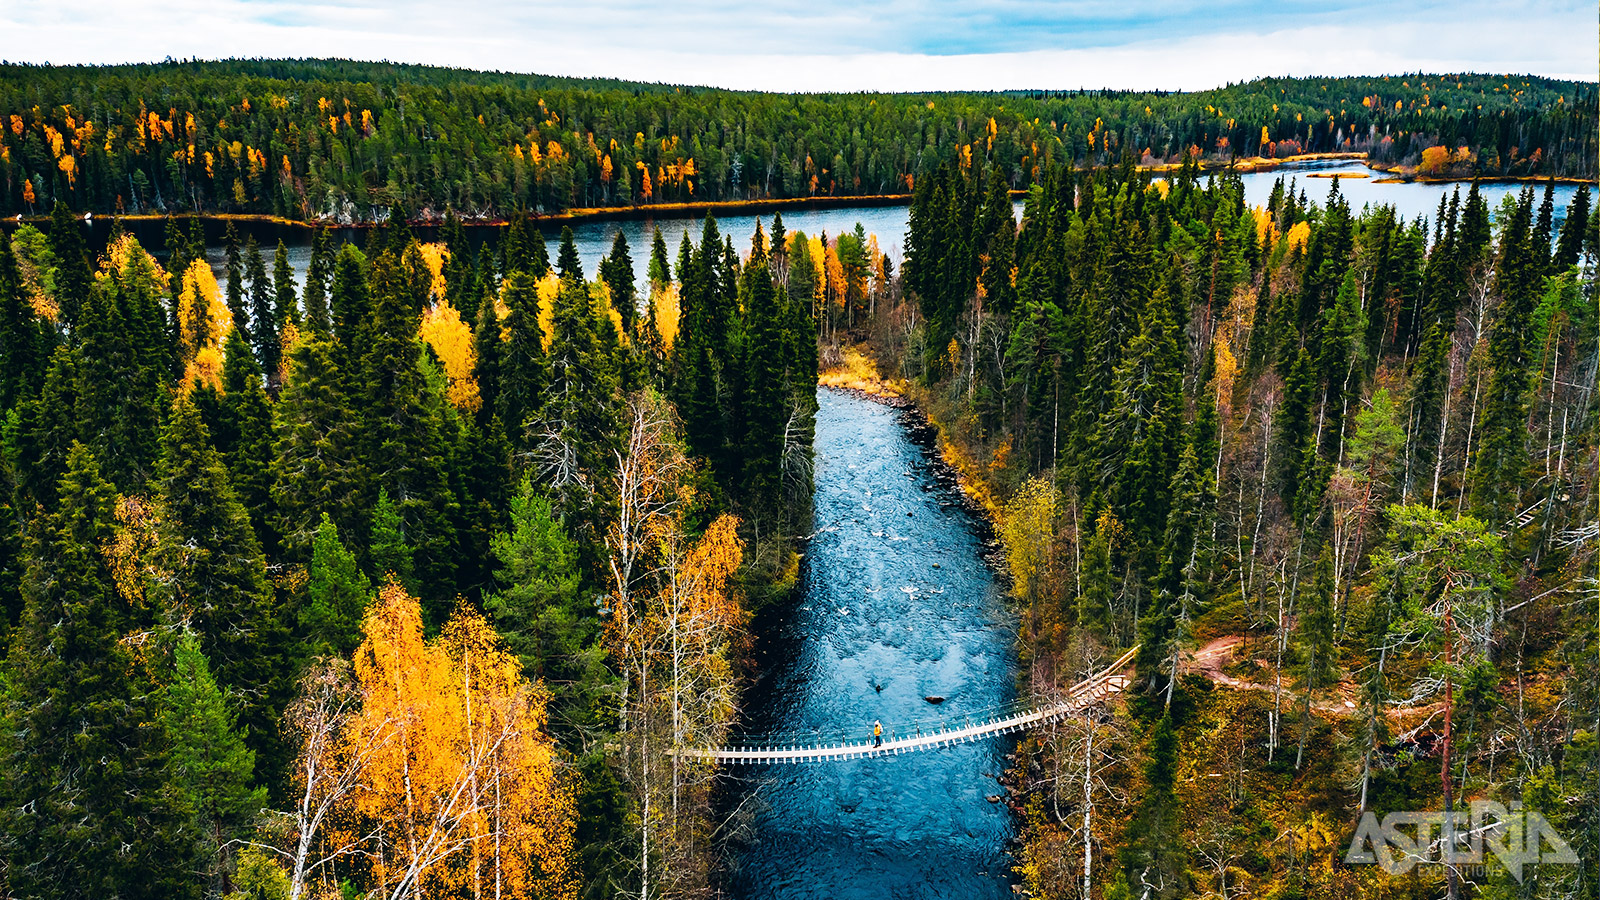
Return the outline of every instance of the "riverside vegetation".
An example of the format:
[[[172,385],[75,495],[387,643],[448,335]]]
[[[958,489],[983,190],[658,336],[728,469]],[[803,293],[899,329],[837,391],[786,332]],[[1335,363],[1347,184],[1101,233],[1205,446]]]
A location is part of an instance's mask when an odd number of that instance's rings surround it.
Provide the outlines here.
[[[164,266],[123,233],[91,260],[77,220],[61,205],[47,235],[28,226],[0,244],[0,392],[5,414],[0,578],[6,655],[0,748],[0,891],[11,897],[563,897],[700,893],[709,872],[707,770],[667,755],[669,747],[717,740],[737,707],[735,665],[747,610],[793,579],[792,535],[808,517],[816,369],[811,287],[820,276],[806,236],[756,233],[744,260],[708,218],[698,245],[685,238],[674,265],[658,232],[647,285],[635,285],[630,250],[620,238],[590,283],[567,232],[553,265],[540,233],[515,223],[497,244],[476,255],[452,220],[439,244],[421,244],[403,226],[373,230],[365,251],[319,239],[307,280],[296,286],[280,249],[272,275],[254,244],[231,256],[228,290],[220,290],[200,246],[173,229]]]
[[[709,896],[717,884],[712,771],[665,750],[721,740],[739,707],[738,672],[749,614],[795,578],[794,535],[809,530],[816,377],[860,340],[943,427],[948,451],[997,511],[1021,618],[1027,689],[1046,694],[1138,642],[1137,684],[1125,707],[1024,740],[1014,776],[1025,831],[1018,876],[1038,896],[1326,895],[1593,896],[1591,869],[1547,866],[1521,887],[1493,867],[1462,885],[1430,868],[1399,878],[1337,862],[1359,812],[1518,799],[1543,812],[1587,861],[1596,857],[1595,368],[1595,221],[1582,187],[1558,229],[1552,199],[1532,187],[1493,210],[1468,186],[1424,223],[1284,189],[1251,210],[1232,176],[1204,178],[1195,155],[1156,182],[1134,157],[1091,171],[1041,157],[1020,182],[997,122],[993,142],[962,139],[916,175],[903,271],[861,230],[827,237],[759,230],[738,248],[708,217],[698,242],[613,247],[590,282],[569,237],[554,254],[523,215],[480,248],[447,213],[437,243],[420,243],[399,220],[336,252],[324,231],[300,285],[285,258],[232,242],[225,291],[204,259],[200,234],[170,221],[161,261],[120,232],[96,255],[85,249],[73,174],[45,230],[25,225],[0,244],[0,588],[7,645],[0,740],[0,854],[5,892],[16,897]],[[1020,228],[1008,190],[1030,187]],[[635,283],[632,253],[649,257],[646,283]],[[388,208],[463,199],[415,195]]]
[[[1136,686],[1126,705],[1025,737],[1013,773],[1015,802],[1026,828],[1017,871],[1028,894],[1043,897],[1593,897],[1600,825],[1600,688],[1596,633],[1596,219],[1581,186],[1557,231],[1550,191],[1529,187],[1490,210],[1473,185],[1454,192],[1431,220],[1399,221],[1388,207],[1351,210],[1334,182],[1320,199],[1278,188],[1264,208],[1246,208],[1236,179],[1200,177],[1194,164],[1154,183],[1127,162],[1089,174],[1050,168],[1031,191],[1017,228],[1003,173],[957,163],[920,182],[911,214],[901,294],[878,299],[862,334],[876,359],[942,426],[944,450],[996,514],[1019,604],[1026,687],[1048,696],[1137,643]],[[1342,862],[1362,813],[1461,808],[1474,799],[1518,803],[1549,818],[1583,864],[1529,868],[1521,882],[1492,859],[1471,872],[1426,864],[1402,876]]]

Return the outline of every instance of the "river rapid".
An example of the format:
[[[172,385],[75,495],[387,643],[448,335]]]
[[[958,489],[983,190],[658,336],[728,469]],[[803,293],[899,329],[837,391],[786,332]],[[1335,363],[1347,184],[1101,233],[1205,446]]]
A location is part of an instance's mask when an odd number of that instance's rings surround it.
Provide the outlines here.
[[[911,439],[902,410],[822,388],[815,444],[815,535],[805,544],[800,583],[793,596],[755,622],[757,679],[746,695],[741,729],[748,735],[784,735],[797,740],[867,740],[875,720],[882,722],[886,739],[993,710],[1015,696],[1014,620],[983,556],[984,538],[927,450]],[[956,747],[883,758],[724,769],[720,805],[731,819],[724,887],[735,898],[761,898],[997,898],[1011,896],[1013,822],[999,783],[1015,738],[996,737]]]

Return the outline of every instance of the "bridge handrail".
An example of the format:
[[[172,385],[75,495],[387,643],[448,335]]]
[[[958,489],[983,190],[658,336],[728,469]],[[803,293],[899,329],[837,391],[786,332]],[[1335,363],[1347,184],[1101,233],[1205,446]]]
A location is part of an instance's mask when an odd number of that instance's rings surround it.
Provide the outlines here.
[[[1020,697],[996,707],[935,719],[885,725],[883,738],[886,743],[917,739],[929,739],[977,726],[981,729],[1012,719],[1023,719],[1041,713],[1046,719],[1060,713],[1083,708],[1103,698],[1105,686],[1131,663],[1139,648],[1136,644],[1103,669],[1068,688],[1060,698]],[[858,726],[846,729],[810,730],[757,735],[744,735],[727,740],[721,747],[697,748],[685,751],[695,756],[714,756],[719,753],[769,751],[785,752],[833,747],[863,746],[872,742],[871,729]]]

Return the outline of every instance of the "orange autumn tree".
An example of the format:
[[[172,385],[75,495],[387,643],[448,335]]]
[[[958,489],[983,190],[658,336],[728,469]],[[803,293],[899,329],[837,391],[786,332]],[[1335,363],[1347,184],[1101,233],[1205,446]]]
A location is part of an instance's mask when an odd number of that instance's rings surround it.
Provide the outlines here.
[[[346,715],[325,717],[326,726],[305,731],[297,772],[324,771],[323,784],[344,786],[329,798],[323,816],[299,816],[297,847],[336,848],[340,871],[374,897],[467,896],[516,900],[575,897],[576,877],[571,866],[575,812],[570,792],[559,776],[555,747],[545,730],[545,690],[522,679],[520,664],[480,615],[463,605],[433,642],[424,639],[419,602],[391,580],[363,619],[364,639],[349,670],[354,702]]]
[[[482,403],[478,383],[475,376],[477,361],[472,329],[464,322],[455,307],[446,300],[441,299],[423,312],[421,335],[439,360],[448,380],[446,395],[451,404],[458,409],[471,413],[477,412]]]
[[[186,389],[198,380],[220,390],[223,360],[222,347],[232,323],[230,310],[220,297],[220,289],[209,264],[204,259],[196,259],[183,272],[176,314],[180,360],[185,368],[183,383]]]

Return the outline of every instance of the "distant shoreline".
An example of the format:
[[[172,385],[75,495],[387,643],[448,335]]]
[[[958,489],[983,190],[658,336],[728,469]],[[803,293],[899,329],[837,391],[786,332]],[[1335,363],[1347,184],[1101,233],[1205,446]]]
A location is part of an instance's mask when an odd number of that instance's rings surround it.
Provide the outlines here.
[[[529,218],[536,224],[562,224],[592,221],[630,221],[657,218],[693,218],[703,216],[751,215],[795,209],[806,210],[910,206],[912,193],[665,203],[627,206],[573,208],[560,213],[534,214]],[[1296,163],[1330,161],[1359,162],[1385,177],[1373,183],[1447,184],[1452,183],[1552,183],[1566,185],[1596,184],[1595,180],[1569,176],[1423,176],[1398,165],[1372,162],[1364,152],[1301,154],[1283,158],[1243,157],[1224,162],[1201,160],[1200,170],[1209,174],[1231,170],[1243,173],[1268,173]],[[337,222],[298,220],[270,214],[226,213],[199,213],[202,222],[262,224],[304,229],[331,228],[369,229],[384,224],[375,221]],[[120,215],[95,214],[93,218],[138,223],[165,222],[169,213],[137,213]],[[0,219],[0,228],[13,230],[20,224],[49,225],[48,214]],[[503,227],[511,221],[504,216],[486,219],[461,219],[464,228]],[[1181,170],[1179,162],[1140,166],[1139,170],[1164,176]],[[444,223],[442,217],[410,219],[408,225],[434,228]],[[195,212],[170,213],[170,218],[185,222],[196,217]],[[1012,197],[1026,197],[1027,190],[1011,190]]]

